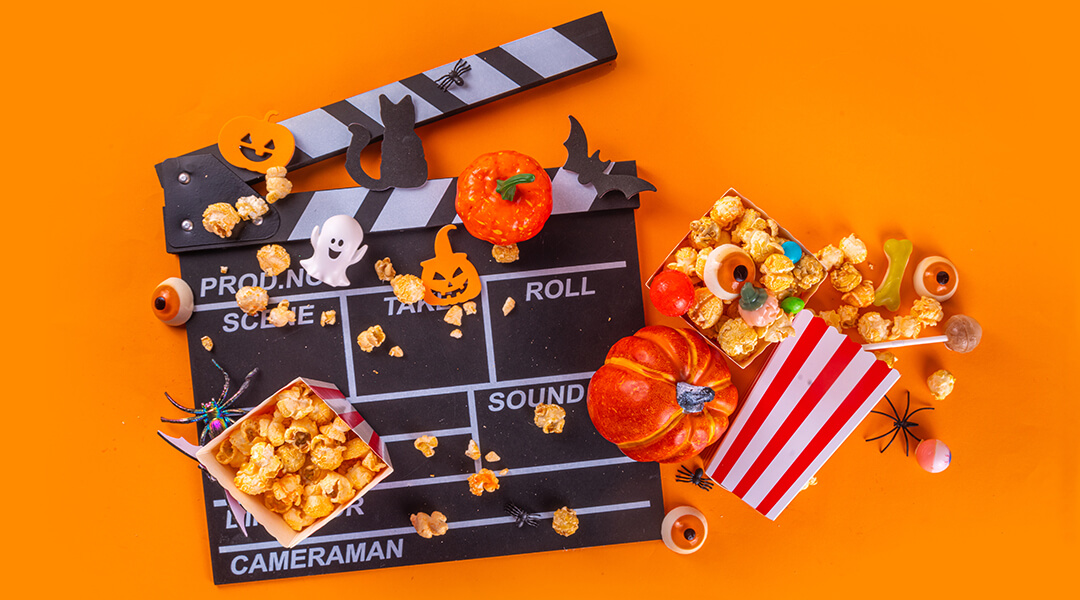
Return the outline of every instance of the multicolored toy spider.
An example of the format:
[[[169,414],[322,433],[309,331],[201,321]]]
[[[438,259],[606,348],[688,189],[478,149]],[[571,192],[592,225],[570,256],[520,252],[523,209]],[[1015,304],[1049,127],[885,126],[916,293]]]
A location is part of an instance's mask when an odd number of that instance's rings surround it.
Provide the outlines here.
[[[447,91],[451,85],[464,86],[463,75],[471,70],[471,66],[463,59],[459,59],[448,73],[437,79],[435,82],[440,90]]]
[[[161,417],[162,422],[183,424],[192,423],[203,424],[203,429],[200,435],[200,444],[204,445],[231,425],[237,418],[246,414],[247,409],[230,409],[229,407],[248,387],[252,379],[258,372],[258,367],[254,368],[246,377],[243,383],[234,395],[226,400],[229,391],[230,379],[228,374],[216,361],[212,359],[214,366],[223,373],[225,382],[221,395],[218,399],[203,403],[200,409],[184,407],[171,398],[166,391],[165,396],[175,407],[194,416],[183,419],[169,419]]]
[[[531,527],[536,527],[538,523],[538,517],[535,513],[530,513],[518,507],[512,503],[506,503],[505,508],[507,513],[514,517],[517,527],[520,528],[524,525],[527,525]]]
[[[699,468],[692,472],[684,465],[679,467],[675,480],[678,482],[686,482],[691,483],[706,491],[711,491],[715,483],[709,476],[705,474],[703,469]]]
[[[910,390],[907,393],[907,401],[904,415],[901,416],[886,394],[885,398],[892,410],[892,416],[883,412],[872,410],[872,413],[887,417],[894,420],[894,427],[886,433],[866,440],[868,442],[880,439],[892,434],[886,446],[879,451],[882,453],[892,444],[898,432],[903,431],[904,436],[905,456],[908,456],[909,445],[907,439],[909,435],[917,441],[923,441],[908,430],[913,427],[919,424],[909,421],[910,417],[919,412],[925,410],[935,410],[931,407],[925,407],[910,412]]]

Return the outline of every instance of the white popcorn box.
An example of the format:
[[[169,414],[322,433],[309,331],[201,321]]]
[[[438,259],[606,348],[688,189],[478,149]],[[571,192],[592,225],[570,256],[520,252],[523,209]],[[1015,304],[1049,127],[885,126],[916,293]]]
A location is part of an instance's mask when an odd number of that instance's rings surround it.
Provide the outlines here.
[[[768,518],[775,520],[793,498],[898,380],[901,375],[848,337],[804,309],[794,319],[795,333],[779,344],[756,379],[724,437],[703,455],[707,474]]]
[[[385,444],[373,429],[345,398],[344,394],[333,384],[298,376],[253,409],[196,453],[196,458],[219,483],[279,542],[286,548],[291,548],[324,526],[343,512],[372,488],[391,474],[393,470]],[[215,456],[222,442],[245,421],[266,414],[272,414],[276,405],[278,393],[300,382],[308,387],[351,427],[352,431],[367,443],[371,449],[386,465],[375,477],[348,502],[338,506],[331,514],[316,521],[298,533],[288,526],[281,515],[266,508],[261,497],[249,495],[236,488],[234,481],[237,469],[217,462]]]

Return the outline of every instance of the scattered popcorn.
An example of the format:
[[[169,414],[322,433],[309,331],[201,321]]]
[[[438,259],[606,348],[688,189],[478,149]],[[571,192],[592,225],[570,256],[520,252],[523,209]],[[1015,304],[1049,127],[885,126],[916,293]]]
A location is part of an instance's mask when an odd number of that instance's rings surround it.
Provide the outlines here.
[[[252,220],[266,214],[269,210],[267,202],[257,195],[240,197],[235,204],[235,208],[240,217],[245,220]]]
[[[503,476],[507,475],[510,471],[508,468],[504,468],[499,471],[499,476]]]
[[[864,314],[859,318],[857,326],[859,332],[867,343],[875,343],[887,341],[889,332],[889,321],[885,320],[879,313],[871,311]]]
[[[792,272],[796,285],[801,289],[808,290],[823,281],[825,276],[825,270],[821,263],[814,257],[809,254],[804,254]]]
[[[463,304],[464,311],[466,315],[471,315],[476,314],[477,310],[477,304],[473,301],[468,301]]]
[[[428,458],[429,458],[435,455],[434,448],[438,446],[438,441],[436,437],[427,435],[422,435],[414,441],[414,447],[419,450]]]
[[[829,274],[833,285],[836,290],[843,293],[849,292],[856,288],[862,281],[862,276],[855,266],[848,262],[844,262],[838,269],[834,270]]]
[[[440,536],[446,533],[448,529],[447,520],[445,515],[438,511],[434,511],[431,515],[422,512],[410,515],[410,520],[416,531],[422,538],[429,539],[434,536]]]
[[[512,297],[507,297],[502,308],[502,311],[505,317],[513,310],[516,304]]]
[[[475,440],[470,439],[468,445],[465,455],[470,458],[474,460],[479,460],[481,455],[479,447]]]
[[[860,240],[852,234],[840,241],[840,249],[849,262],[856,264],[860,264],[866,260],[867,256],[867,251],[865,243]]]
[[[562,433],[565,423],[566,412],[561,406],[554,404],[541,404],[535,407],[534,416],[534,422],[536,426],[541,428],[545,434],[556,433]]]
[[[389,257],[376,261],[375,266],[375,270],[378,277],[381,281],[390,281],[397,275]]]
[[[812,476],[802,487],[799,491],[804,491],[811,486],[817,485],[817,481],[816,476]]]
[[[876,354],[877,359],[885,362],[888,367],[893,368],[898,360],[898,358],[890,351],[884,351]]]
[[[336,310],[328,310],[322,312],[320,318],[320,326],[324,327],[327,325],[336,325]]]
[[[873,282],[864,279],[862,282],[849,292],[842,295],[841,300],[857,308],[864,308],[872,305],[875,297],[875,290]]]
[[[267,196],[266,201],[272,204],[288,195],[292,190],[292,183],[286,178],[287,172],[286,167],[270,167],[266,173],[266,182]]]
[[[270,244],[260,248],[257,253],[257,257],[260,267],[266,275],[272,276],[276,276],[288,269],[291,263],[291,259],[288,253],[282,246],[275,244]]]
[[[741,318],[732,318],[724,323],[717,332],[717,338],[723,351],[736,361],[741,360],[752,354],[758,344],[758,337],[756,331]]]
[[[457,305],[455,305],[450,307],[443,319],[446,323],[456,326],[461,326],[461,319],[463,315],[463,308]]]
[[[211,351],[214,345],[212,339],[208,336],[202,336],[200,340],[202,345],[206,351]]]
[[[267,322],[277,327],[282,327],[287,325],[296,321],[296,316],[294,311],[289,309],[289,300],[281,300],[276,308],[271,310],[267,318]]]
[[[459,329],[455,329],[450,332],[450,336],[456,339],[460,339],[463,335],[462,331]]]
[[[411,304],[422,300],[424,296],[424,286],[420,278],[413,275],[406,274],[394,276],[391,280],[391,284],[393,292],[399,301],[405,304]]]
[[[203,215],[203,225],[206,230],[222,238],[227,238],[231,236],[233,229],[240,221],[241,217],[231,205],[224,202],[212,204],[205,209]]]
[[[471,493],[476,496],[481,496],[485,490],[490,493],[496,491],[499,487],[499,482],[494,472],[486,468],[482,468],[479,473],[468,476],[468,482]]]
[[[220,273],[223,274],[227,274],[229,269],[227,266],[221,266],[220,269]]]
[[[254,316],[259,312],[265,310],[269,301],[268,293],[263,288],[256,286],[245,286],[238,291],[235,296],[238,305],[248,316]]]
[[[496,262],[506,264],[516,262],[519,258],[519,250],[516,242],[508,245],[494,245],[492,249],[492,255]]]
[[[927,380],[927,384],[935,399],[940,401],[943,400],[952,393],[955,383],[955,376],[946,370],[937,370]]]
[[[370,353],[376,347],[380,346],[385,340],[385,335],[380,325],[373,325],[357,336],[357,342],[362,351]]]
[[[399,358],[403,357],[403,350],[398,346],[394,346],[388,351],[389,356]]]
[[[501,457],[497,453],[493,451],[489,451],[484,458],[487,462],[497,462],[501,460]]]
[[[552,526],[557,534],[567,537],[575,533],[579,527],[579,521],[575,511],[565,506],[554,512]]]
[[[919,320],[911,316],[896,316],[893,320],[892,332],[889,337],[890,340],[914,338],[918,337],[921,332],[922,324]]]
[[[715,202],[710,212],[710,216],[722,229],[727,229],[738,220],[742,217],[745,209],[740,198],[736,196],[725,196]]]
[[[919,298],[915,301],[910,314],[921,322],[924,326],[929,327],[937,325],[943,318],[943,311],[941,305],[936,299],[924,296]]]
[[[826,271],[830,271],[840,264],[844,261],[844,255],[841,250],[832,245],[828,245],[818,252],[816,256],[821,265]]]

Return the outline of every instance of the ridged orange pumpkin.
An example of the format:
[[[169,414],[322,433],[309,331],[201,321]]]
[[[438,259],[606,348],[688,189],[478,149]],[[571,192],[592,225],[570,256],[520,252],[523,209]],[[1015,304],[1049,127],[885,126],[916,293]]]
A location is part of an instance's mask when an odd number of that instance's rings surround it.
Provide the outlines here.
[[[610,350],[603,365],[592,377],[589,386],[587,404],[592,422],[602,436],[617,445],[628,456],[636,461],[681,462],[696,455],[720,438],[728,426],[728,418],[737,407],[738,394],[730,380],[730,373],[720,353],[707,344],[694,332],[662,326],[650,326],[618,341]]]

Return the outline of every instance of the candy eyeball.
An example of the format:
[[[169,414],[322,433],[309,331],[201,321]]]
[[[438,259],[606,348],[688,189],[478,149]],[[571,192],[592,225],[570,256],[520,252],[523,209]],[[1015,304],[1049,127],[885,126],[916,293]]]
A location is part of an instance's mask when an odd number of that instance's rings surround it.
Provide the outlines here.
[[[689,554],[697,551],[705,542],[708,532],[708,524],[704,515],[698,510],[689,506],[679,506],[668,512],[662,523],[661,537],[667,547],[678,554]]]
[[[172,326],[183,325],[190,317],[193,311],[194,303],[193,293],[189,285],[180,278],[172,277],[160,283],[153,292],[152,307],[155,316],[166,324]]]
[[[943,302],[951,298],[955,293],[958,286],[958,274],[954,264],[946,258],[939,256],[931,256],[922,260],[916,267],[913,278],[914,288],[919,295],[933,298],[939,302]]]
[[[729,301],[738,298],[744,283],[755,280],[757,275],[754,261],[742,248],[733,244],[724,244],[713,250],[708,256],[702,276],[708,290],[720,299]]]

